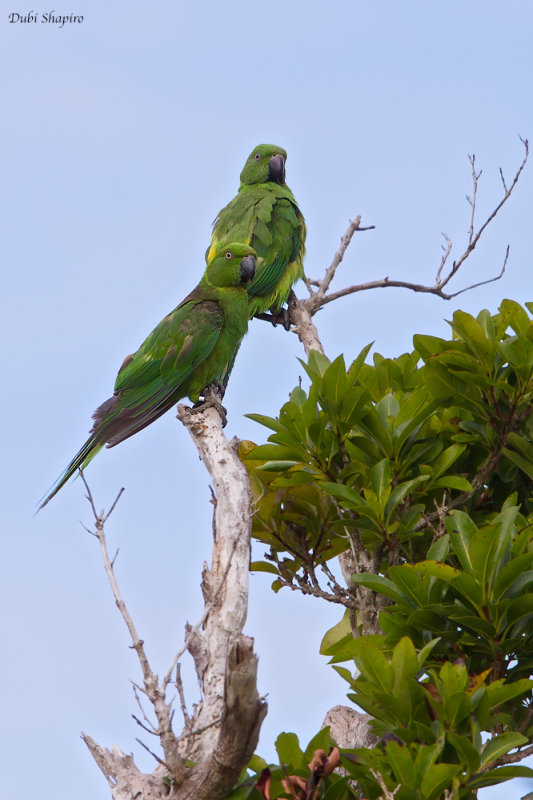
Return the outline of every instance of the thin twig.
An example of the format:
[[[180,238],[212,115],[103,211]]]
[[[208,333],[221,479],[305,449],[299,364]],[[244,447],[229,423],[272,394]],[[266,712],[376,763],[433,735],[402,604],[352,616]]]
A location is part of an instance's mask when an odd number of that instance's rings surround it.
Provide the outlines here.
[[[464,262],[474,250],[482,234],[487,227],[510,197],[512,192],[518,181],[528,159],[529,153],[529,147],[528,140],[520,138],[524,145],[525,153],[522,162],[515,175],[510,187],[506,190],[502,199],[497,205],[469,242],[468,246],[461,256],[454,263],[449,273],[440,286],[445,286],[452,277],[453,277]]]
[[[529,141],[520,137],[525,149],[524,157],[514,176],[512,183],[508,187],[500,169],[500,174],[504,191],[503,197],[476,232],[475,227],[475,218],[478,184],[482,171],[476,172],[475,156],[469,156],[471,166],[473,186],[471,196],[466,196],[471,208],[468,243],[463,253],[454,261],[444,277],[443,271],[452,250],[452,242],[448,235],[444,233],[445,244],[433,286],[408,281],[385,278],[352,285],[337,291],[328,293],[331,282],[355,231],[369,230],[375,226],[360,227],[360,216],[352,220],[341,240],[341,244],[323,278],[318,280],[307,278],[306,285],[310,295],[306,300],[294,300],[291,316],[295,331],[300,337],[305,339],[302,322],[302,315],[307,317],[308,326],[312,316],[325,305],[348,295],[379,288],[404,288],[415,292],[431,294],[449,300],[473,289],[499,280],[504,275],[509,255],[509,246],[507,246],[502,268],[497,275],[469,285],[454,292],[446,292],[444,289],[476,247],[484,231],[510,197],[521,175],[529,156]],[[319,349],[317,341],[304,342],[307,352],[311,349]],[[317,287],[315,292],[312,287]]]
[[[139,720],[139,718],[133,714],[132,713],[132,717],[141,728],[147,732],[152,735],[158,736],[159,734],[157,730],[152,730]]]
[[[469,231],[469,243],[470,245],[474,237],[474,227],[475,221],[476,201],[478,184],[478,180],[482,173],[481,169],[479,173],[476,173],[475,164],[475,155],[469,156],[471,166],[473,186],[472,197],[467,196],[467,200],[471,207],[471,217]]]
[[[186,728],[189,728],[191,724],[191,718],[188,712],[185,698],[183,684],[181,676],[181,665],[178,660],[178,662],[176,665],[176,676],[175,683],[177,688],[178,694],[180,701],[180,705],[184,720]]]
[[[155,727],[151,721],[147,716],[142,705],[138,692],[139,687],[132,681],[133,687],[133,691],[135,699],[144,718],[147,724],[151,727],[151,732],[158,733],[157,729]]]
[[[401,783],[392,791],[388,790],[388,789],[380,772],[370,768],[370,771],[383,792],[382,800],[394,800],[396,794],[401,787]]]
[[[161,759],[158,755],[151,751],[149,747],[138,738],[136,736],[136,741],[160,764],[164,766],[169,772],[172,772],[171,768],[167,765],[165,761]]]
[[[373,226],[361,227],[361,216],[359,215],[350,221],[349,225],[344,235],[342,236],[340,245],[334,256],[330,265],[326,270],[324,277],[320,282],[318,290],[316,294],[320,298],[324,297],[335,275],[337,269],[342,260],[355,232],[368,230],[376,228]]]
[[[442,234],[445,240],[446,244],[445,248],[443,245],[443,254],[440,265],[437,271],[435,279],[435,285],[439,285],[442,271],[450,254],[452,247],[452,242],[448,235],[444,231]]]
[[[170,705],[165,700],[165,688],[159,686],[158,678],[152,670],[144,648],[144,642],[140,637],[124,600],[120,592],[113,568],[113,563],[110,559],[104,529],[104,522],[108,519],[122,493],[122,489],[118,494],[108,513],[97,514],[91,491],[81,470],[81,476],[87,490],[87,496],[95,517],[95,530],[94,534],[98,540],[105,569],[117,607],[128,629],[132,642],[132,648],[137,654],[143,675],[144,689],[138,687],[149,699],[153,707],[158,723],[157,730],[166,759],[165,766],[172,765],[171,772],[176,776],[182,772],[183,762],[177,751],[176,744],[176,738],[172,729],[170,710]]]

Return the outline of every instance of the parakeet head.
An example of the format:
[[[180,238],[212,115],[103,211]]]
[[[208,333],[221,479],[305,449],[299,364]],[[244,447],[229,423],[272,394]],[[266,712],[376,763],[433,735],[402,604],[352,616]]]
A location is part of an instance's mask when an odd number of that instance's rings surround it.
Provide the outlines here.
[[[254,249],[246,244],[221,242],[214,249],[207,265],[203,280],[213,286],[222,287],[245,286],[255,275],[256,262],[255,258],[256,254]]]
[[[270,181],[281,184],[285,183],[285,165],[287,154],[283,148],[273,145],[265,144],[261,144],[254,149],[248,158],[240,176],[241,184],[248,185],[260,183],[264,183]]]

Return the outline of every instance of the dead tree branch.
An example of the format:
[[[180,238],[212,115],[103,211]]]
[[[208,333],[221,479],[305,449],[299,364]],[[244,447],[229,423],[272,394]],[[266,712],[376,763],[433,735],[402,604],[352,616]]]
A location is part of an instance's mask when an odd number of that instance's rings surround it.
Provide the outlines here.
[[[408,281],[385,278],[352,285],[334,292],[328,291],[338,268],[356,231],[373,230],[374,226],[361,227],[361,217],[358,216],[351,220],[331,263],[321,279],[305,279],[310,296],[302,301],[292,294],[289,303],[290,321],[294,332],[298,335],[308,355],[311,348],[324,352],[317,332],[311,318],[325,305],[346,296],[373,289],[394,287],[408,289],[414,292],[432,294],[447,300],[478,287],[499,280],[505,271],[509,255],[509,246],[507,246],[500,271],[492,277],[472,284],[454,292],[446,292],[445,288],[474,250],[485,230],[508,200],[520,178],[529,156],[528,140],[521,139],[525,150],[523,159],[508,187],[500,168],[500,174],[504,191],[503,197],[476,231],[475,220],[478,184],[482,171],[476,172],[475,156],[469,156],[471,166],[473,187],[471,196],[466,196],[471,209],[467,247],[452,264],[443,278],[443,272],[452,250],[452,242],[448,234],[443,234],[445,241],[442,257],[432,286]]]
[[[82,737],[110,785],[114,800],[131,800],[141,795],[148,800],[159,800],[170,795],[178,800],[220,800],[228,793],[255,749],[266,706],[256,689],[257,659],[253,652],[253,640],[242,633],[247,611],[251,496],[247,473],[233,445],[223,435],[219,413],[212,407],[198,414],[180,405],[177,414],[187,428],[211,476],[215,490],[214,541],[211,569],[204,565],[202,584],[205,608],[200,621],[188,630],[184,647],[174,658],[168,671],[161,681],[151,668],[141,640],[119,590],[105,540],[104,523],[110,515],[97,514],[88,486],[88,495],[95,518],[95,535],[99,542],[106,571],[116,603],[127,626],[143,672],[143,686],[138,687],[150,703],[157,719],[157,727],[152,725],[142,711],[148,725],[138,722],[146,731],[159,737],[163,751],[163,759],[153,753],[158,765],[150,776],[140,773],[131,756],[124,755],[116,746],[111,751],[101,747],[84,733]],[[193,656],[202,691],[202,701],[195,706],[191,717],[185,710],[185,728],[181,735],[176,736],[172,727],[172,701],[165,698],[172,674],[186,648]],[[181,706],[186,709],[183,688],[177,672],[177,685]],[[186,766],[186,759],[196,762],[194,767]]]

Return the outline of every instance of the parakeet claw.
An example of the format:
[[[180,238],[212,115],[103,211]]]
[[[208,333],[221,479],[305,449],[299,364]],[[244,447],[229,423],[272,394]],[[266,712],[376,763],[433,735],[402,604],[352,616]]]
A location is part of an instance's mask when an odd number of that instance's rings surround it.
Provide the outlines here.
[[[271,313],[263,313],[255,315],[257,319],[259,319],[270,322],[274,327],[281,323],[286,331],[290,331],[290,315],[288,309],[283,308],[277,314]]]
[[[205,410],[211,407],[215,408],[218,412],[221,418],[223,428],[227,425],[227,409],[221,405],[221,401],[226,390],[218,380],[213,382],[203,390],[203,400],[195,403],[192,410],[197,413]]]

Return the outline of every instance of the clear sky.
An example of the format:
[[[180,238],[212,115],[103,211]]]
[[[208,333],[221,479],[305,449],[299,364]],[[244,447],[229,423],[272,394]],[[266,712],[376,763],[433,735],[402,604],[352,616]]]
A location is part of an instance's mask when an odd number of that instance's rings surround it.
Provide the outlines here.
[[[308,223],[307,275],[316,277],[327,267],[350,218],[357,214],[377,229],[355,237],[334,286],[386,277],[431,283],[440,259],[441,231],[448,233],[460,255],[469,225],[470,152],[483,170],[479,191],[480,219],[501,199],[500,165],[509,179],[524,155],[518,135],[533,137],[532,70],[533,5],[526,0],[441,1],[273,0],[267,4],[229,0],[218,2],[77,0],[53,13],[84,15],[83,23],[9,23],[9,13],[27,14],[29,8],[3,3],[0,16],[1,126],[0,226],[3,363],[1,480],[3,656],[1,660],[3,795],[13,800],[27,798],[29,780],[44,800],[108,798],[108,787],[78,736],[82,728],[104,745],[118,744],[149,771],[154,765],[134,740],[141,733],[130,716],[136,710],[128,679],[140,673],[107,585],[95,542],[79,526],[91,518],[79,480],[68,486],[35,518],[35,504],[84,441],[94,408],[111,394],[118,365],[199,280],[212,220],[235,193],[244,159],[259,142],[278,143],[288,151],[287,177]],[[171,413],[135,437],[96,458],[87,473],[98,507],[108,506],[121,485],[127,489],[108,526],[110,550],[120,546],[117,576],[157,670],[164,671],[183,639],[183,624],[201,616],[199,574],[210,554],[211,528],[208,480],[185,430]],[[502,280],[449,301],[392,288],[362,293],[328,306],[316,318],[327,354],[351,359],[371,340],[377,351],[392,357],[410,348],[414,332],[445,336],[454,309],[495,311],[502,297],[532,301],[533,167],[530,163],[515,193],[453,283],[456,289],[496,274],[510,242],[509,266]],[[267,575],[253,576],[247,633],[254,636],[260,659],[259,685],[270,706],[258,750],[270,759],[277,732],[294,729],[306,744],[330,706],[344,702],[346,686],[317,653],[322,634],[340,618],[338,610],[284,591],[274,596]],[[263,442],[268,432],[242,416],[249,411],[275,415],[302,373],[297,357],[303,354],[295,335],[254,321],[239,354],[226,397],[228,434]],[[514,783],[514,798],[533,788],[526,782]],[[187,695],[196,699],[192,678]]]

